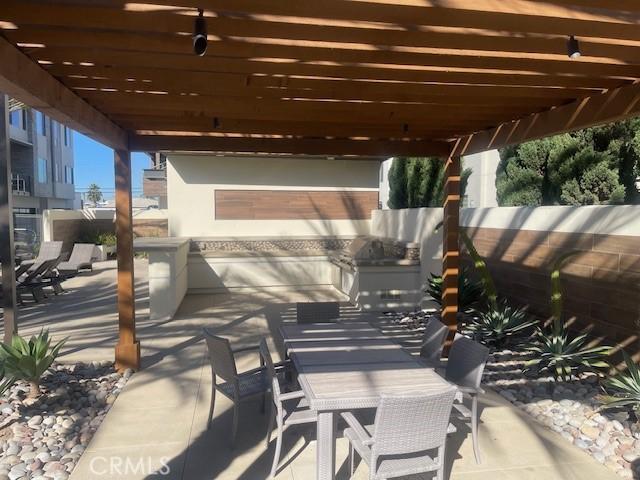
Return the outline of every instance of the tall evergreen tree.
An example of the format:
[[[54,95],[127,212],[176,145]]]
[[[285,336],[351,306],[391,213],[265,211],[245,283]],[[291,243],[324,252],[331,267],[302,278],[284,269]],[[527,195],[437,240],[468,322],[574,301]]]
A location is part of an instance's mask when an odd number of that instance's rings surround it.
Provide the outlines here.
[[[640,173],[640,120],[636,119],[599,127],[589,128],[575,133],[559,135],[506,148],[501,151],[501,159],[496,182],[499,205],[504,206],[528,206],[565,204],[574,205],[640,203],[640,196],[636,183]]]
[[[389,208],[394,209],[408,208],[408,197],[407,192],[408,188],[407,167],[407,158],[397,158],[393,160],[388,176],[390,190],[388,204]]]
[[[390,197],[388,204],[391,209],[404,208],[437,207],[443,206],[444,196],[444,184],[445,180],[444,161],[436,157],[410,157],[394,159],[389,175]],[[471,169],[464,169],[461,175],[461,191],[463,195],[471,172]],[[400,176],[403,171],[406,175],[403,184]]]

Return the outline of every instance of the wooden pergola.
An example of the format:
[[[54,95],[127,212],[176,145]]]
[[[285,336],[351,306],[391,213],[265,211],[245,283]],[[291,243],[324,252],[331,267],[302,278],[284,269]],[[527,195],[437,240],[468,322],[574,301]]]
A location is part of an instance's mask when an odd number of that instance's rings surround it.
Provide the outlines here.
[[[457,307],[459,180],[460,156],[637,115],[640,107],[640,2],[634,0],[185,0],[2,0],[0,7],[0,91],[115,149],[118,280],[119,343],[116,348],[117,367],[139,367],[140,349],[136,339],[133,276],[130,151],[199,151],[290,155],[395,156],[440,156],[447,159],[444,248],[444,319],[455,331]],[[8,127],[6,117],[0,121],[0,256],[3,265],[4,319],[8,338],[16,329]],[[208,30],[208,48],[204,57],[194,55],[191,37],[199,8],[203,10]],[[567,41],[571,35],[579,41],[580,58],[568,58]]]

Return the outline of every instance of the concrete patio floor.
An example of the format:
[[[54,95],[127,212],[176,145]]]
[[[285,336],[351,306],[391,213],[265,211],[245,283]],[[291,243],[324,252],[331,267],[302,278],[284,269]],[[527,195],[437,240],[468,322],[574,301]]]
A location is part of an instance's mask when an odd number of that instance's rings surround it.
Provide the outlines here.
[[[139,335],[144,358],[144,369],[132,377],[112,408],[71,476],[71,480],[106,479],[258,480],[267,478],[273,454],[274,442],[265,449],[266,417],[260,413],[259,400],[241,405],[240,436],[235,449],[229,447],[228,435],[231,425],[231,403],[219,394],[211,430],[206,429],[212,378],[200,329],[205,326],[229,338],[235,346],[256,344],[262,336],[268,337],[274,354],[279,348],[276,332],[281,321],[293,319],[292,302],[341,299],[340,293],[330,289],[187,296],[175,319],[168,322],[152,322],[147,319],[146,266],[144,261],[137,261]],[[458,423],[458,432],[448,438],[448,478],[469,480],[492,479],[616,479],[615,474],[493,393],[482,397],[480,436],[484,463],[477,465],[473,456],[469,431],[465,425]],[[98,267],[94,273],[68,282],[66,294],[24,309],[21,322],[23,334],[49,326],[54,334],[70,336],[63,361],[112,359],[116,331],[113,261]],[[296,427],[286,431],[281,465],[276,479],[313,480],[315,465],[315,427]],[[347,442],[340,438],[337,450],[338,479],[348,479]],[[354,319],[380,321],[345,305],[343,314]],[[250,353],[239,357],[239,370],[257,365],[258,358]],[[353,478],[368,479],[367,465],[360,464]]]

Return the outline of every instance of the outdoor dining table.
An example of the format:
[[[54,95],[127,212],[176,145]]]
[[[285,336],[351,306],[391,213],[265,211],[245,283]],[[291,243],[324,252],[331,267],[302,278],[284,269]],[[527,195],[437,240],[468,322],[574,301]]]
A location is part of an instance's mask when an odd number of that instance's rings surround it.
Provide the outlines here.
[[[318,412],[317,429],[317,450],[316,479],[321,480],[333,480],[335,476],[335,444],[337,417],[339,412],[344,411],[377,407],[381,394],[416,392],[426,393],[439,391],[450,385],[432,369],[424,367],[410,354],[369,324],[355,323],[287,324],[280,327],[287,355],[293,362],[298,374],[298,381],[311,408]]]

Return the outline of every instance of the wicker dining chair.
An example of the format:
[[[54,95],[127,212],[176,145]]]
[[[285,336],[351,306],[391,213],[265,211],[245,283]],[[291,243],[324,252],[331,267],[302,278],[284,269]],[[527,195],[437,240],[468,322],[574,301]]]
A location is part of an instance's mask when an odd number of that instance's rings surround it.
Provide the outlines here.
[[[211,399],[207,426],[209,430],[212,421],[217,390],[233,402],[233,423],[231,435],[231,445],[234,446],[237,434],[239,414],[239,403],[260,394],[265,395],[270,387],[264,367],[261,359],[261,366],[241,373],[237,372],[236,364],[234,355],[241,352],[254,351],[259,352],[259,345],[235,349],[232,349],[228,340],[214,335],[205,328],[203,330],[208,349],[212,375],[212,384]],[[225,382],[218,383],[218,377]]]
[[[420,356],[425,366],[436,367],[440,366],[442,358],[442,353],[445,339],[448,333],[448,327],[437,319],[433,318],[428,323],[425,329],[423,339],[423,343],[420,350]]]
[[[481,386],[482,377],[489,354],[488,348],[466,337],[457,335],[450,349],[444,378],[457,386],[460,399],[464,396],[470,396],[472,407],[470,412],[461,401],[454,405],[455,410],[465,419],[471,419],[471,427],[474,453],[477,464],[481,464],[478,433],[478,395],[485,393]]]
[[[337,322],[340,316],[340,308],[338,302],[301,302],[296,304],[296,315],[297,323],[299,324],[322,323]]]
[[[436,480],[444,480],[445,449],[451,411],[456,391],[456,387],[452,386],[436,393],[421,394],[382,395],[375,417],[374,424],[370,426],[363,426],[351,412],[341,414],[348,426],[343,433],[350,443],[350,471],[353,476],[355,452],[369,465],[369,480],[379,480],[436,471]]]
[[[313,423],[317,422],[317,412],[310,409],[302,391],[283,392],[280,384],[280,380],[273,362],[266,340],[262,339],[259,346],[261,355],[271,386],[272,401],[269,411],[269,422],[266,439],[266,446],[268,449],[275,420],[277,427],[277,431],[276,446],[270,475],[271,479],[275,476],[280,459],[283,433],[285,427],[291,425]],[[272,409],[275,405],[275,411]]]

